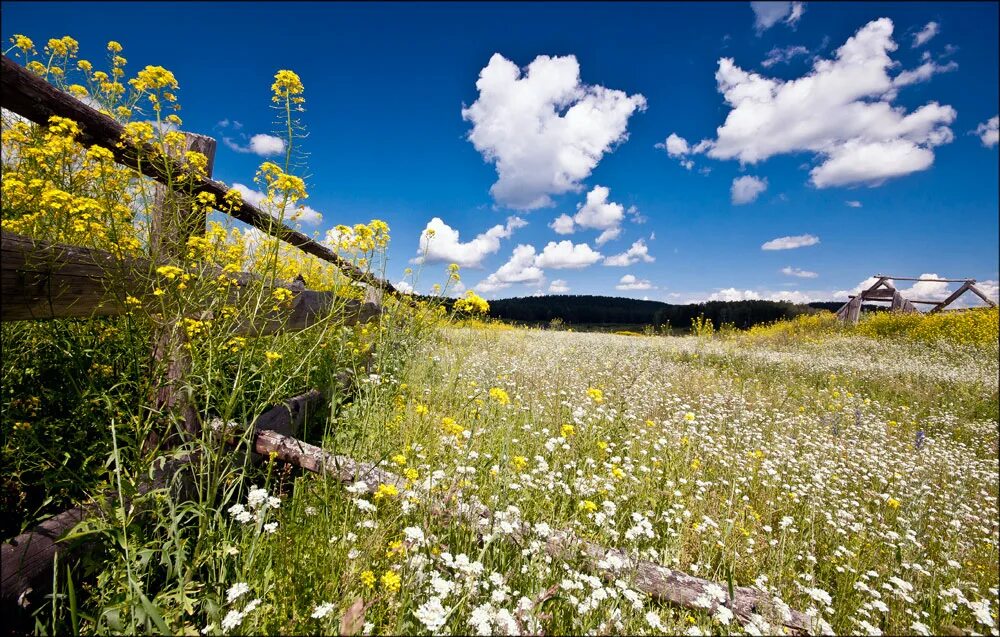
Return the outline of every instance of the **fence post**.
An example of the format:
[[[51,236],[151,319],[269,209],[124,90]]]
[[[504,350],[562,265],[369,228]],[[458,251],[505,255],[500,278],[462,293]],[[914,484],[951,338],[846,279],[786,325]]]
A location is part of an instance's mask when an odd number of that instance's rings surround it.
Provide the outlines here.
[[[181,438],[197,435],[201,427],[197,412],[180,387],[190,368],[190,357],[185,346],[186,339],[183,322],[174,320],[168,320],[154,328],[153,339],[154,366],[158,371],[165,368],[162,384],[156,388],[153,400],[154,409],[162,415],[144,443],[144,449],[148,451],[163,443],[167,446],[174,446],[175,437],[172,433],[172,420],[176,417],[179,421]],[[207,222],[207,212],[195,211],[190,197],[157,183],[154,192],[154,200],[150,222],[150,251],[154,262],[179,262],[184,259],[188,237],[205,234]],[[208,159],[205,178],[211,178],[216,148],[216,139],[191,133],[185,133],[184,151],[192,150],[202,153]]]

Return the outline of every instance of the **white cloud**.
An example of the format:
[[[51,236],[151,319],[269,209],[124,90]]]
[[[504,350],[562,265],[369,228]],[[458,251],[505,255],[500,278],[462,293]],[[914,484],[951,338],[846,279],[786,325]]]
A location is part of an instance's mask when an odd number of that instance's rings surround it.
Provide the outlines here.
[[[806,47],[797,45],[792,45],[784,47],[775,47],[770,50],[766,58],[761,63],[764,68],[769,68],[774,65],[780,63],[788,63],[796,57],[800,55],[806,55],[810,52]]]
[[[740,290],[736,288],[725,288],[711,294],[705,299],[709,301],[743,301],[752,300],[785,301],[802,304],[820,300],[811,294],[804,292],[792,290],[784,291],[765,291],[759,292],[751,290]]]
[[[761,247],[762,250],[781,250],[792,249],[814,245],[820,242],[819,237],[808,234],[800,235],[779,237],[766,242]]]
[[[649,280],[643,280],[637,279],[634,275],[628,274],[621,277],[619,283],[615,286],[617,290],[646,290],[653,289],[654,287]]]
[[[980,137],[983,146],[990,148],[997,145],[1000,140],[1000,116],[994,116],[987,121],[978,125],[974,133]]]
[[[988,297],[992,299],[995,303],[1000,302],[1000,281],[994,280],[985,280],[976,282],[976,287]],[[975,302],[982,304],[981,300],[980,301],[977,296]],[[972,294],[967,292],[967,295]]]
[[[922,29],[913,36],[912,48],[916,48],[921,46],[929,41],[939,33],[939,24],[933,21],[926,24]]]
[[[556,279],[551,282],[548,289],[549,293],[560,294],[564,294],[570,291],[570,288],[565,280],[560,279]]]
[[[470,107],[462,109],[462,116],[474,126],[467,137],[487,161],[495,163],[499,179],[490,189],[497,203],[514,208],[527,210],[552,205],[551,195],[578,190],[605,154],[627,138],[627,123],[633,112],[645,109],[646,99],[639,94],[629,96],[625,92],[581,83],[579,65],[575,56],[551,57],[538,55],[523,73],[517,65],[497,53],[482,70],[476,85],[480,96]]]
[[[670,157],[676,158],[685,169],[690,170],[693,168],[695,162],[685,157],[695,150],[689,144],[687,140],[675,133],[671,133],[664,142],[658,143],[654,145],[655,148],[665,150]]]
[[[774,1],[750,2],[752,9],[755,15],[755,25],[758,35],[781,21],[791,26],[795,25],[804,13],[804,3],[800,2]]]
[[[535,249],[532,245],[520,244],[514,248],[511,258],[495,272],[476,285],[475,289],[481,292],[491,292],[508,287],[514,283],[540,285],[544,280],[544,273],[536,264],[537,257]]]
[[[819,276],[816,272],[809,271],[789,266],[785,266],[781,271],[784,275],[802,278],[815,278]]]
[[[733,205],[740,205],[752,202],[767,188],[767,180],[758,178],[751,176],[743,176],[733,180],[731,188],[731,197]]]
[[[932,300],[937,301],[944,300],[951,292],[949,283],[940,281],[916,281],[911,287],[899,290],[906,299]],[[925,273],[916,278],[925,279],[939,279],[940,277],[935,273]]]
[[[958,64],[952,60],[946,64],[940,65],[933,61],[927,61],[912,70],[906,70],[901,72],[893,78],[893,85],[899,87],[927,81],[932,77],[937,74],[948,72],[958,68]]]
[[[550,226],[556,233],[562,235],[574,233],[574,219],[565,213],[554,219]]]
[[[402,293],[407,294],[413,294],[414,290],[413,286],[405,280],[401,280],[395,284],[395,288]]]
[[[410,261],[417,264],[443,262],[455,263],[463,267],[479,267],[486,256],[499,251],[501,239],[509,239],[515,230],[528,224],[523,219],[514,216],[508,217],[504,225],[495,225],[469,242],[461,243],[459,236],[459,232],[449,226],[438,217],[432,218],[421,233],[418,246],[418,255]]]
[[[690,151],[690,147],[687,140],[672,132],[663,143],[659,143],[654,146],[657,148],[665,149],[669,156],[676,157],[687,155]]]
[[[228,148],[240,153],[251,153],[263,157],[279,155],[285,152],[286,144],[284,139],[274,136],[266,134],[257,134],[250,137],[247,145],[241,145],[229,137],[223,137],[223,141]]]
[[[581,228],[598,229],[603,231],[595,242],[600,245],[619,236],[621,231],[620,224],[624,218],[625,212],[623,205],[608,201],[610,190],[606,187],[597,185],[587,194],[585,202],[578,205],[576,214],[572,217],[562,214],[549,225],[557,234],[571,234],[577,227]]]
[[[845,202],[848,207],[857,208],[861,208],[863,205],[860,201],[854,200],[849,200]]]
[[[816,59],[809,73],[788,82],[739,69],[731,58],[720,58],[716,77],[718,89],[731,109],[715,140],[707,140],[692,148],[692,153],[704,152],[716,159],[737,159],[744,164],[754,164],[776,155],[811,152],[821,163],[810,172],[812,184],[820,188],[853,184],[879,185],[888,178],[928,169],[934,160],[933,147],[953,141],[953,134],[949,127],[957,115],[953,107],[931,102],[907,114],[905,107],[893,106],[897,84],[887,71],[899,65],[888,55],[898,47],[892,40],[893,22],[885,17],[863,26],[837,50],[833,59]],[[901,83],[914,82],[925,71],[912,75],[902,75]]]
[[[250,188],[240,183],[233,183],[232,188],[240,192],[243,200],[276,217],[279,215],[275,204],[267,201],[267,196],[261,192]],[[301,205],[285,211],[285,221],[298,222],[309,225],[317,225],[322,219],[322,214],[311,207],[306,205]]]
[[[535,265],[541,268],[566,269],[577,269],[587,267],[602,259],[602,255],[589,247],[587,243],[575,244],[568,240],[557,242],[549,242],[535,261]]]
[[[640,261],[648,263],[654,262],[655,258],[649,255],[647,247],[644,240],[640,238],[632,244],[630,248],[621,254],[606,257],[603,263],[604,266],[623,267],[630,266]]]

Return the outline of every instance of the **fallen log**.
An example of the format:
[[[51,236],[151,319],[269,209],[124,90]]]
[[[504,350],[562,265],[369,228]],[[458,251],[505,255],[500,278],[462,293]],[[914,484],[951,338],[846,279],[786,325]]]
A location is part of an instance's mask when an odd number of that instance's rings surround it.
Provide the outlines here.
[[[689,609],[713,612],[721,605],[727,607],[741,624],[750,623],[753,613],[776,619],[791,634],[810,634],[812,626],[812,619],[803,612],[777,607],[768,594],[752,587],[735,587],[731,599],[725,585],[689,575],[645,560],[633,558],[623,551],[604,547],[578,538],[565,530],[550,535],[543,546],[546,553],[558,559],[569,559],[582,554],[590,570],[610,579],[615,579],[627,571],[633,574],[636,588],[657,600]],[[381,483],[391,485],[402,491],[406,485],[406,480],[371,463],[357,461],[347,456],[331,454],[321,448],[273,431],[259,430],[255,435],[253,448],[260,455],[274,454],[275,458],[315,473],[330,476],[344,483],[364,482],[369,493],[375,493]],[[492,518],[492,512],[484,505],[453,505],[447,495],[443,501],[432,506],[434,512],[441,515],[455,515],[476,522]],[[522,543],[529,538],[528,532],[525,528],[514,531],[514,539]],[[725,600],[721,602],[708,592],[713,589],[724,590]],[[622,567],[610,567],[608,563],[619,563]],[[706,608],[701,600],[710,600]]]

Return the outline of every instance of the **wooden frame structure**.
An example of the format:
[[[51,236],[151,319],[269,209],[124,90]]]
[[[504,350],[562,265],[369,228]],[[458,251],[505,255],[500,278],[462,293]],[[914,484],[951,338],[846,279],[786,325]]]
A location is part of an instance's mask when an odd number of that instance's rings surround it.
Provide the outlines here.
[[[849,296],[849,300],[835,313],[841,321],[853,324],[859,322],[861,307],[864,302],[890,302],[890,311],[905,312],[917,312],[916,304],[934,305],[929,313],[935,313],[943,310],[966,292],[971,292],[979,297],[990,307],[997,307],[997,304],[976,287],[976,279],[957,279],[900,277],[878,274],[876,282],[858,294]],[[893,281],[933,282],[944,283],[963,283],[944,300],[908,299],[893,285]]]

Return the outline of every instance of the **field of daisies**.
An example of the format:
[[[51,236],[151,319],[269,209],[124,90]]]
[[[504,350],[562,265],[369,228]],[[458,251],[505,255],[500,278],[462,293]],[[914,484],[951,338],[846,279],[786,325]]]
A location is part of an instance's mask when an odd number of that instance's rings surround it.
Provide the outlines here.
[[[806,613],[812,634],[996,634],[998,623],[998,349],[838,335],[810,342],[632,336],[535,330],[451,328],[439,331],[397,372],[368,377],[360,394],[338,414],[323,444],[328,450],[377,462],[399,482],[344,486],[333,479],[271,477],[228,513],[241,531],[225,547],[232,562],[225,593],[204,633],[491,634],[780,634],[784,608]],[[546,540],[560,531],[716,583],[687,608],[661,603],[640,591],[628,567],[602,578],[579,556],[545,552]],[[718,603],[734,585],[754,587],[775,604],[746,620]],[[471,522],[461,511],[486,506],[493,515]]]

